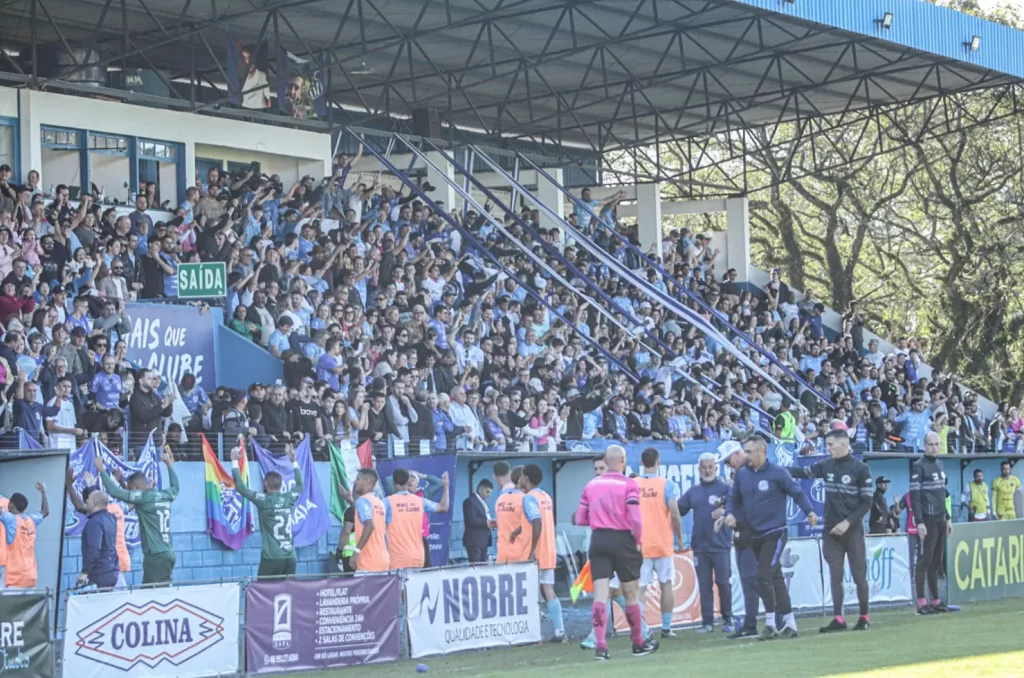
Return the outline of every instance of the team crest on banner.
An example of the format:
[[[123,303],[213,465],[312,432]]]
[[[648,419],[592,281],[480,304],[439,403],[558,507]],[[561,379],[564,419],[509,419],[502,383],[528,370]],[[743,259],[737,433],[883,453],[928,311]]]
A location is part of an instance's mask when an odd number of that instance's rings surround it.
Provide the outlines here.
[[[143,472],[154,488],[162,489],[158,463],[159,454],[153,438],[155,432],[151,431],[147,442],[140,453],[137,465],[130,465],[116,455],[97,439],[92,438],[69,456],[69,466],[74,478],[74,487],[80,495],[87,486],[99,487],[99,475],[95,463],[96,455],[101,453],[109,474],[119,471],[125,479],[137,471]],[[122,502],[116,502],[121,508],[125,517],[125,542],[130,549],[139,545],[141,541],[138,517],[133,507]],[[84,528],[86,516],[76,511],[67,496],[65,496],[66,507],[65,514],[65,536],[78,536]]]

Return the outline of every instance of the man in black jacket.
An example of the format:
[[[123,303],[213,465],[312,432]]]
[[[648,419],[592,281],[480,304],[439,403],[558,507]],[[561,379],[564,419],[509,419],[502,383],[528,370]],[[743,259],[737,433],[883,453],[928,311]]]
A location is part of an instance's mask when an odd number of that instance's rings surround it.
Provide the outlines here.
[[[423,389],[417,389],[411,406],[416,410],[417,420],[408,424],[410,453],[419,454],[420,446],[420,441],[426,441],[431,445],[435,435],[435,428],[432,409],[427,404],[427,392]]]
[[[873,496],[869,522],[869,533],[873,535],[883,535],[899,531],[898,522],[893,519],[892,512],[887,502],[887,496],[889,479],[885,477],[877,477],[875,481],[875,491]]]
[[[577,389],[573,388],[568,391],[566,398],[566,403],[570,410],[566,425],[566,432],[564,438],[568,440],[578,440],[582,438],[584,427],[584,415],[600,407],[605,401],[600,394],[589,393],[585,396]]]
[[[826,445],[830,458],[806,468],[794,467],[789,470],[794,478],[823,479],[825,492],[824,527],[822,535],[823,554],[830,571],[834,618],[828,625],[819,630],[823,633],[843,631],[847,628],[843,615],[844,591],[844,560],[848,560],[852,577],[856,585],[860,615],[854,630],[866,630],[870,628],[868,617],[869,589],[866,577],[866,549],[863,520],[871,508],[873,489],[870,470],[866,464],[851,455],[848,432],[843,429],[833,429],[826,436]]]
[[[173,396],[167,395],[162,401],[155,391],[159,384],[160,378],[159,374],[149,369],[143,369],[137,373],[135,389],[131,396],[129,403],[131,418],[131,434],[138,438],[143,438],[148,435],[151,430],[161,427],[161,417],[170,416],[173,408]]]
[[[943,562],[946,540],[952,531],[951,517],[946,508],[946,476],[942,462],[937,459],[940,448],[940,437],[933,431],[927,433],[924,440],[924,456],[912,464],[910,475],[909,494],[920,545],[918,555],[915,580],[917,599],[918,614],[930,614],[951,611],[939,598],[938,575]],[[925,579],[933,595],[930,603],[925,597]]]
[[[490,515],[487,499],[493,490],[493,483],[487,479],[482,479],[478,484],[475,493],[465,499],[463,503],[463,514],[465,526],[463,537],[463,543],[467,551],[467,555],[470,563],[486,562],[488,549],[492,542],[492,530],[496,525]]]
[[[272,442],[290,442],[293,438],[289,418],[289,413],[285,405],[285,387],[276,384],[270,389],[268,401],[262,406],[263,414],[262,422],[267,433],[271,438]]]
[[[367,429],[359,431],[359,442],[362,443],[367,440],[371,441],[375,451],[379,449],[386,452],[386,437],[388,431],[385,412],[386,396],[382,391],[374,391],[371,397],[369,409],[367,415]]]

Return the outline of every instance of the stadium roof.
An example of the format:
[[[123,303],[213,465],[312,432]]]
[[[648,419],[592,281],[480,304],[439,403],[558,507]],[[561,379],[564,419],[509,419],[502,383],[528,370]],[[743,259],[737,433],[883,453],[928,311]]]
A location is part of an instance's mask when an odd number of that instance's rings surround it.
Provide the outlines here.
[[[445,123],[504,137],[554,141],[600,151],[647,144],[659,139],[691,137],[1013,83],[1024,77],[1024,33],[919,0],[159,0],[16,0],[0,5],[0,43],[24,51],[32,41],[101,49],[90,63],[165,69],[177,83],[195,70],[208,83],[224,86],[224,45],[228,34],[251,43],[267,39],[273,56],[278,45],[300,55],[330,55],[330,100],[349,109],[351,116],[410,115],[414,109],[435,109]]]

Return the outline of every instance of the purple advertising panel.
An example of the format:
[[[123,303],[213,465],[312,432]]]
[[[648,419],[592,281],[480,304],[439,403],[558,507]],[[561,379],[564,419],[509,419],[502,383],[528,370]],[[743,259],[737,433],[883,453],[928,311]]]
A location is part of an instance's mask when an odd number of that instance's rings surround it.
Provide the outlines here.
[[[246,644],[247,672],[254,674],[315,670],[397,660],[399,653],[400,580],[395,574],[363,577],[343,577],[309,580],[254,581],[246,589]]]

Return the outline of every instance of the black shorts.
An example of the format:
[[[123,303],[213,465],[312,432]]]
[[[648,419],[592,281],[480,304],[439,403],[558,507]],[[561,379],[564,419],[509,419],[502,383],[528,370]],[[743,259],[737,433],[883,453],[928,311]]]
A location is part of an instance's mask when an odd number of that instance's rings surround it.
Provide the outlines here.
[[[589,555],[592,579],[611,579],[613,573],[617,574],[621,583],[628,583],[639,579],[643,558],[630,531],[597,529],[592,534]]]

